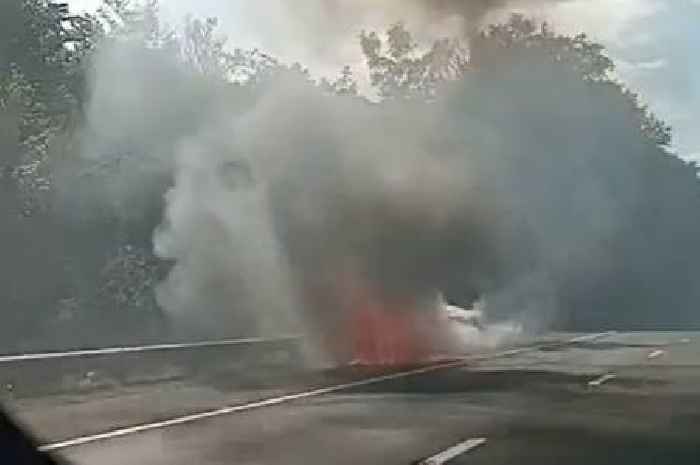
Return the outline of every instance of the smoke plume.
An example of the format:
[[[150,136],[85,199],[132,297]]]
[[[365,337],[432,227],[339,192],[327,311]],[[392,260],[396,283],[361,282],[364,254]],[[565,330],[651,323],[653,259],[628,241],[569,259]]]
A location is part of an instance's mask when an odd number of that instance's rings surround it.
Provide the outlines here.
[[[628,114],[629,101],[605,87],[586,82],[574,71],[531,49],[491,55],[465,78],[440,90],[433,103],[402,101],[371,103],[362,98],[329,95],[298,72],[281,71],[255,85],[234,86],[192,75],[166,59],[118,47],[105,50],[98,61],[83,148],[86,153],[126,141],[156,161],[149,179],[174,172],[165,200],[163,219],[154,236],[156,254],[174,264],[158,291],[159,302],[176,321],[207,334],[279,333],[305,327],[338,353],[346,330],[371,318],[381,320],[387,338],[397,326],[418,324],[434,307],[438,290],[463,306],[485,298],[487,316],[493,320],[518,319],[534,327],[573,322],[584,327],[602,324],[595,308],[614,298],[624,314],[655,314],[658,305],[669,298],[691,302],[689,287],[680,292],[681,281],[668,281],[650,298],[636,282],[657,282],[659,263],[673,264],[679,253],[664,232],[648,232],[666,246],[642,255],[635,253],[646,238],[651,203],[663,212],[670,198],[647,193],[657,166],[667,163],[656,146],[640,136],[639,121]],[[414,1],[381,3],[387,12],[414,13],[427,25],[454,15],[479,23],[487,13],[512,2]],[[144,173],[135,180],[128,169],[116,186],[124,204],[138,205]],[[361,2],[322,2],[321,18],[346,18],[345,12],[371,11]],[[682,228],[675,239],[693,243],[691,228]],[[394,315],[413,314],[407,321]]]
[[[487,240],[493,208],[462,160],[431,138],[437,115],[419,110],[419,104],[398,104],[382,110],[364,100],[329,96],[293,73],[278,76],[257,91],[255,106],[228,121],[220,130],[187,140],[178,150],[175,184],[167,196],[167,219],[156,235],[156,252],[177,262],[160,293],[161,304],[181,315],[226,322],[215,314],[245,315],[281,325],[294,309],[309,326],[327,335],[337,334],[364,299],[399,312],[431,307],[437,289],[466,261],[478,267],[476,250],[490,247]]]

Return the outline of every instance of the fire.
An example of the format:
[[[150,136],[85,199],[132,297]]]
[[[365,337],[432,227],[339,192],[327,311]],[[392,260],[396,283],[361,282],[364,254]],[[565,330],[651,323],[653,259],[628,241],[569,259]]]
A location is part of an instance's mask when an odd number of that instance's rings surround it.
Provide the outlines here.
[[[444,341],[444,326],[437,307],[414,296],[388,296],[380,287],[369,285],[366,280],[359,279],[357,274],[341,273],[341,277],[331,280],[332,285],[307,287],[306,292],[313,322],[319,330],[319,342],[337,363],[370,366],[402,366],[419,364],[434,359],[439,350],[438,346]],[[326,311],[330,307],[336,308],[340,311]]]
[[[413,298],[400,299],[383,297],[377,292],[355,286],[348,303],[346,325],[344,329],[351,356],[351,363],[366,365],[407,365],[419,363],[428,359],[432,351],[432,342],[436,326],[433,312],[420,307]]]
[[[348,328],[350,332],[349,339],[352,345],[353,362],[364,365],[404,365],[417,363],[427,358],[429,350],[425,341],[419,337],[420,324],[417,312],[413,310],[386,308],[376,303],[355,310],[351,316],[352,321]]]

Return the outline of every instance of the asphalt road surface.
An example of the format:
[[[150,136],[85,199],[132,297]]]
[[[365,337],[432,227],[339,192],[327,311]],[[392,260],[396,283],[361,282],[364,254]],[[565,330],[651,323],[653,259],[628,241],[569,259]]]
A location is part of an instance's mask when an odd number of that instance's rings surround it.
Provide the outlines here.
[[[142,464],[146,465],[293,464],[468,464],[472,465],[523,464],[551,465],[574,464],[700,464],[700,333],[644,332],[594,335],[557,334],[523,348],[481,354],[443,368],[430,367],[410,374],[335,374],[292,382],[284,386],[260,386],[248,389],[226,385],[169,384],[130,388],[115,392],[20,401],[10,406],[15,415],[39,436],[47,448],[74,465]]]

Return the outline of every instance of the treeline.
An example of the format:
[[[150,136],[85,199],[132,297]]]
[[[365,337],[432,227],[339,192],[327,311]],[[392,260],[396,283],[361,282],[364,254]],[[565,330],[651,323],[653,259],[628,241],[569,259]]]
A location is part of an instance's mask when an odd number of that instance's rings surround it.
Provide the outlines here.
[[[499,204],[499,215],[483,244],[483,253],[472,253],[474,245],[454,236],[445,247],[450,273],[440,282],[452,299],[465,305],[480,295],[490,295],[493,310],[518,308],[537,312],[550,301],[557,326],[580,329],[607,327],[682,327],[700,322],[696,308],[700,295],[700,194],[696,167],[670,153],[671,130],[639,103],[636,96],[613,78],[613,64],[603,49],[583,36],[565,37],[516,15],[509,22],[489,27],[468,46],[448,38],[423,51],[399,23],[383,34],[363,33],[360,41],[376,98],[366,104],[381,109],[398,103],[444,109],[445,119],[434,123],[441,144],[470,159],[482,192]],[[107,0],[95,14],[71,15],[65,5],[44,0],[15,0],[2,7],[0,18],[0,316],[1,351],[136,342],[197,335],[178,334],[156,301],[155,287],[173,265],[154,256],[151,236],[162,220],[164,194],[172,183],[172,155],[180,141],[211,126],[211,115],[252,105],[259,91],[278,73],[297,74],[320,93],[363,101],[349,67],[335,80],[313,81],[301,65],[288,66],[260,51],[230,48],[217,32],[216,20],[187,19],[181,31],[160,24],[155,1],[138,8],[123,0]],[[138,58],[113,68],[113,80],[95,80],[104,54],[126,48]],[[246,333],[240,328],[221,328],[221,334]],[[167,70],[167,82],[153,79]]]
[[[14,0],[3,6],[0,23],[0,214],[3,226],[0,230],[0,306],[3,322],[0,326],[0,351],[90,346],[205,336],[174,331],[156,300],[155,289],[172,264],[153,255],[152,234],[162,220],[163,196],[172,182],[172,157],[179,142],[207,126],[208,106],[238,103],[242,87],[253,86],[276,69],[305,73],[300,66],[286,67],[261,51],[225,47],[225,39],[218,33],[216,19],[186,18],[181,30],[170,29],[159,22],[157,1],[104,0],[95,13],[73,14],[65,2],[42,0]],[[245,328],[222,328],[221,333],[230,336],[245,332]],[[336,83],[323,80],[323,85],[330,89]],[[114,79],[102,88],[105,78]]]

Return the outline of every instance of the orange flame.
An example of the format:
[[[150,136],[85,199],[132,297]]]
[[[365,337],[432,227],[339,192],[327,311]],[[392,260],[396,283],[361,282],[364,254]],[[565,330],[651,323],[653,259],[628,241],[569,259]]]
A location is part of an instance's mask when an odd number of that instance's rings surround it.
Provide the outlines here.
[[[313,319],[320,330],[320,342],[335,358],[337,362],[369,366],[382,366],[415,365],[431,360],[434,356],[440,342],[441,326],[439,317],[435,309],[420,305],[414,297],[402,298],[388,297],[382,292],[375,289],[355,273],[340,273],[334,281],[336,285],[307,288],[307,294],[314,304],[310,307],[320,309],[313,314]],[[340,306],[342,312],[323,312],[329,306]]]

